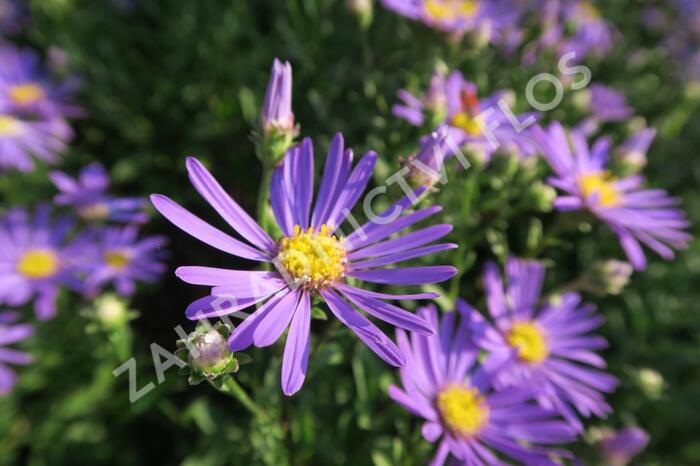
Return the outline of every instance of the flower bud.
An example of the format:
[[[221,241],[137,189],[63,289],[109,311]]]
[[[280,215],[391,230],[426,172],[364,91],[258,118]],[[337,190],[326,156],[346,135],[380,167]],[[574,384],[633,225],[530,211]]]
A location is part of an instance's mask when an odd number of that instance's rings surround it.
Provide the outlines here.
[[[261,122],[263,129],[266,134],[272,132],[289,133],[294,131],[294,117],[291,106],[292,94],[292,69],[289,62],[282,63],[277,59],[275,59],[272,67],[271,74],[266,91],[265,97],[261,114]]]
[[[105,294],[96,300],[95,303],[94,315],[99,322],[106,327],[117,327],[131,319],[133,314],[128,310],[126,303],[115,294]]]
[[[213,327],[206,324],[199,325],[196,330],[188,335],[186,339],[178,341],[178,347],[177,356],[187,361],[189,367],[191,384],[197,384],[204,379],[211,381],[223,375],[237,372],[239,368],[239,361],[236,355],[229,350],[227,340],[230,333],[229,327],[219,322]]]
[[[347,5],[348,9],[354,13],[357,17],[360,23],[363,28],[367,28],[371,24],[373,17],[373,9],[372,0],[347,0]]]
[[[647,162],[646,154],[656,134],[656,130],[652,128],[645,128],[638,131],[634,134],[617,149],[615,153],[615,161],[619,169],[620,173],[626,176],[632,175],[637,173],[646,166]]]
[[[633,266],[627,262],[615,260],[607,260],[603,261],[597,261],[593,263],[584,278],[584,288],[589,291],[602,295],[608,294],[615,295],[619,294],[629,282],[629,280],[633,272]]]
[[[638,427],[629,427],[616,432],[611,432],[604,436],[600,444],[602,454],[606,461],[605,465],[616,466],[625,466],[638,454],[646,447],[649,441],[649,435],[642,429]]]

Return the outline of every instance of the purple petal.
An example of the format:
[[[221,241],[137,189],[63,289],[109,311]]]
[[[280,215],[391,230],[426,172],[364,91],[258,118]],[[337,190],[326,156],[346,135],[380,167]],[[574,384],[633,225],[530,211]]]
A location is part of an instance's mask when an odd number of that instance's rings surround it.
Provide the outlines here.
[[[377,270],[355,271],[348,273],[348,276],[370,282],[384,284],[409,285],[419,285],[437,283],[450,279],[457,273],[457,269],[451,266],[427,266],[421,267],[386,269]]]
[[[309,293],[303,292],[295,311],[285,346],[281,376],[281,383],[284,394],[288,396],[292,395],[300,389],[304,381],[308,366],[310,342],[310,302]]]

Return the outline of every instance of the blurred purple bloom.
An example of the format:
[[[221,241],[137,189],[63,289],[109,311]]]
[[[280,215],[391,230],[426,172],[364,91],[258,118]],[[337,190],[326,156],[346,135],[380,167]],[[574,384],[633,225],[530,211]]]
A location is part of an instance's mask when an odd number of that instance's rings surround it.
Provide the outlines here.
[[[292,111],[292,68],[288,61],[283,63],[275,58],[272,68],[265,95],[261,116],[263,129],[267,132],[273,130],[285,133],[291,133],[295,132],[294,115]]]
[[[26,365],[32,363],[32,357],[28,354],[24,352],[8,348],[7,346],[24,340],[30,337],[33,333],[33,327],[27,324],[16,324],[14,323],[18,317],[16,313],[8,312],[0,312],[0,395],[4,395],[10,392],[16,382],[16,374],[8,365]]]
[[[59,84],[55,83],[48,71],[42,66],[39,56],[33,51],[26,49],[19,49],[9,46],[3,46],[0,50],[0,107],[6,108],[22,115],[37,115],[42,119],[52,120],[59,118],[81,116],[81,109],[72,103],[73,96],[77,89],[77,80],[69,79]]]
[[[85,284],[85,291],[90,295],[95,295],[108,283],[112,282],[120,295],[128,296],[134,293],[136,281],[155,282],[165,270],[165,265],[161,262],[165,254],[162,248],[167,242],[166,238],[154,236],[138,239],[138,229],[134,226],[104,228],[97,232],[96,254],[90,265]]]
[[[407,121],[414,126],[423,126],[426,111],[430,113],[433,121],[443,121],[445,116],[447,107],[446,78],[443,72],[436,70],[433,74],[427,92],[420,98],[416,97],[407,90],[403,89],[398,92],[398,96],[402,100],[402,104],[396,104],[391,108],[394,115]]]
[[[559,411],[576,431],[581,431],[583,427],[575,411],[586,417],[593,415],[603,417],[612,411],[601,392],[612,392],[618,383],[615,377],[587,366],[604,369],[607,363],[594,351],[607,346],[607,342],[601,337],[586,334],[601,325],[604,319],[596,314],[594,305],[581,305],[581,297],[576,293],[568,293],[540,307],[539,302],[545,267],[537,262],[512,258],[507,261],[505,286],[495,263],[487,263],[484,275],[484,282],[487,293],[487,306],[492,322],[488,322],[466,302],[458,301],[458,308],[471,317],[476,344],[491,353],[490,359],[507,361],[493,379],[497,387],[528,386],[535,390],[537,400],[542,407]]]
[[[612,466],[625,466],[646,447],[649,441],[649,435],[642,429],[638,427],[630,427],[608,434],[601,442],[601,449],[607,465]]]
[[[39,206],[32,219],[28,212],[20,209],[11,210],[0,221],[0,242],[3,246],[3,251],[0,257],[0,304],[19,306],[26,304],[35,297],[34,308],[39,319],[50,319],[55,313],[55,303],[60,286],[64,285],[77,290],[82,287],[73,274],[82,266],[83,252],[87,246],[84,236],[68,242],[67,236],[72,225],[70,219],[63,217],[55,221],[51,221],[50,210],[47,206]]]
[[[618,179],[606,169],[610,144],[609,139],[601,138],[589,148],[585,136],[575,131],[567,134],[561,125],[555,122],[547,130],[537,127],[535,132],[543,151],[543,155],[557,176],[548,179],[549,184],[567,193],[555,199],[555,207],[565,211],[586,209],[610,226],[617,236],[629,260],[638,271],[646,268],[646,259],[640,243],[644,244],[669,261],[675,256],[672,248],[684,249],[692,237],[684,231],[689,225],[682,210],[672,207],[681,202],[676,198],[672,198],[663,190],[642,188],[644,177],[632,176]]]
[[[465,146],[483,155],[484,159],[489,160],[494,153],[500,150],[514,150],[523,157],[536,153],[537,148],[532,139],[529,130],[516,128],[516,124],[522,124],[529,119],[534,122],[537,115],[533,113],[515,115],[511,112],[512,96],[509,91],[499,91],[484,99],[478,99],[476,84],[465,80],[461,72],[453,71],[443,82],[437,80],[435,75],[428,95],[420,100],[406,91],[400,91],[400,96],[407,105],[395,106],[393,110],[395,115],[408,121],[413,124],[421,124],[423,119],[418,116],[426,107],[429,94],[432,101],[445,102],[444,119],[440,122],[448,126],[450,138],[457,147]]]
[[[479,350],[473,343],[468,325],[469,315],[460,324],[456,312],[445,313],[440,320],[434,306],[420,307],[417,314],[439,331],[434,335],[413,334],[409,337],[403,330],[397,330],[397,344],[406,357],[406,365],[400,369],[401,387],[393,385],[389,387],[389,396],[413,414],[425,419],[422,429],[423,436],[428,442],[440,444],[430,466],[442,466],[450,455],[466,466],[478,466],[507,464],[496,458],[500,453],[524,465],[557,466],[551,455],[568,456],[567,452],[551,450],[540,446],[571,442],[575,437],[575,431],[557,417],[557,412],[544,410],[534,402],[532,391],[525,387],[495,388],[490,374],[494,368],[477,364]]]
[[[392,295],[367,291],[345,282],[347,278],[374,283],[404,285],[419,285],[441,282],[452,277],[457,270],[448,266],[430,266],[386,269],[381,267],[456,247],[451,244],[429,245],[450,232],[451,225],[435,225],[396,237],[392,235],[438,212],[441,207],[434,206],[401,216],[411,204],[413,196],[407,196],[348,236],[339,238],[334,234],[360,198],[372,175],[377,156],[374,152],[367,153],[352,171],[353,151],[344,149],[343,135],[337,134],[332,140],[319,190],[312,210],[314,187],[314,160],[312,142],[308,137],[297,147],[290,150],[272,175],[270,191],[271,207],[283,237],[276,242],[231,198],[200,162],[193,158],[186,160],[191,181],[197,190],[248,244],[240,241],[209,225],[165,196],[152,194],[151,199],[156,209],[178,227],[209,245],[235,256],[273,264],[276,271],[244,271],[195,267],[179,267],[175,273],[183,280],[192,284],[212,286],[211,295],[194,302],[187,308],[186,315],[192,319],[224,316],[260,303],[266,302],[233,331],[229,341],[231,352],[238,352],[252,345],[262,347],[272,345],[289,326],[282,368],[282,389],[289,396],[301,388],[306,374],[309,353],[311,300],[313,296],[320,296],[328,305],[332,313],[387,363],[396,366],[404,365],[405,357],[390,339],[354,308],[353,304],[367,313],[396,326],[429,334],[435,330],[414,314],[387,303],[383,300],[433,298],[436,294]]]
[[[626,120],[633,115],[634,111],[628,104],[624,94],[610,87],[599,84],[592,84],[584,91],[587,95],[587,112],[591,115],[581,124],[581,131],[587,135],[591,135],[598,130],[600,124],[610,122],[618,122]]]
[[[542,0],[529,2],[525,6],[526,12],[539,19],[541,32],[539,38],[527,45],[523,57],[523,61],[527,66],[535,63],[539,54],[547,50],[553,50],[561,57],[568,53],[575,53],[570,63],[580,63],[590,55],[599,56],[606,55],[620,35],[618,30],[609,22],[602,17],[594,2],[585,0]],[[572,29],[571,33],[567,32]]]
[[[22,0],[0,0],[0,36],[5,35],[11,35],[16,34],[23,29],[27,21],[27,13]]]
[[[106,193],[110,184],[108,173],[100,163],[92,163],[81,170],[79,177],[75,179],[60,171],[50,172],[49,177],[60,192],[54,199],[55,204],[63,206],[69,205],[75,208],[79,216],[87,220],[95,221],[104,220],[111,220],[124,223],[143,223],[148,220],[148,216],[143,210],[146,205],[146,200],[142,198],[115,198]]]
[[[601,57],[608,53],[619,35],[618,30],[603,17],[593,1],[583,0],[565,0],[563,4],[563,21],[572,24],[574,29],[573,35],[563,40],[559,47],[560,56],[573,52],[575,54],[573,61],[579,63],[590,55]]]
[[[45,121],[38,121],[26,120],[11,111],[0,99],[0,172],[11,169],[15,169],[25,172],[33,171],[36,166],[32,156],[47,163],[56,163],[60,154],[66,149],[67,143],[73,136],[72,130],[63,119],[57,118]]]
[[[459,35],[469,32],[475,33],[479,37],[483,37],[491,42],[497,43],[503,41],[503,30],[512,26],[517,20],[519,12],[510,2],[498,0],[382,0],[382,4],[387,8],[401,15],[423,23],[429,27]]]

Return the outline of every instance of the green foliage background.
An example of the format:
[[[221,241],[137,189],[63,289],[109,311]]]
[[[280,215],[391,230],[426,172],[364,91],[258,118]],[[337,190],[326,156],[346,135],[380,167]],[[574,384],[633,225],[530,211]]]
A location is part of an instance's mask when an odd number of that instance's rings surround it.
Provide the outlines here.
[[[290,60],[294,68],[294,111],[304,136],[313,137],[318,160],[337,130],[358,153],[372,148],[382,155],[376,182],[381,183],[397,166],[398,157],[411,153],[421,132],[390,115],[398,88],[424,89],[437,59],[460,69],[487,95],[500,88],[513,88],[523,110],[525,82],[538,71],[556,72],[554,59],[543,57],[533,69],[522,68],[518,57],[448,43],[443,36],[376,6],[373,23],[365,29],[340,0],[203,0],[197,1],[137,0],[131,10],[120,11],[106,0],[35,0],[30,3],[34,21],[20,41],[46,52],[51,44],[64,48],[84,83],[79,99],[88,116],[74,123],[79,134],[62,167],[75,173],[83,164],[97,159],[110,168],[118,194],[165,193],[217,225],[219,220],[189,185],[184,169],[184,155],[198,155],[242,206],[253,212],[261,172],[250,137],[274,56]],[[254,360],[236,376],[269,417],[255,420],[239,403],[204,384],[193,388],[171,368],[163,384],[157,384],[150,352],[151,342],[175,351],[175,325],[194,328],[184,317],[184,306],[207,292],[180,282],[170,272],[159,284],[142,288],[131,304],[139,317],[113,327],[96,325],[80,297],[63,295],[58,318],[38,326],[38,335],[27,344],[38,362],[21,372],[20,384],[10,396],[0,399],[0,465],[258,465],[425,465],[432,448],[420,437],[418,421],[389,400],[385,392],[395,375],[349,333],[328,321],[314,320],[310,370],[303,390],[293,398],[282,397],[279,386],[280,346],[251,352]],[[689,466],[700,464],[700,333],[699,304],[700,245],[697,241],[672,264],[655,258],[619,297],[589,296],[609,319],[603,331],[612,343],[605,355],[622,385],[611,401],[617,412],[609,420],[590,422],[593,427],[638,423],[652,434],[652,444],[634,465]],[[443,219],[456,225],[451,239],[461,244],[459,252],[434,259],[461,265],[462,279],[445,285],[450,296],[461,296],[483,307],[480,273],[484,260],[512,254],[545,259],[550,267],[546,287],[550,292],[570,281],[595,258],[623,257],[614,237],[603,228],[583,220],[564,233],[553,234],[558,217],[535,203],[545,166],[521,166],[502,156],[489,167],[450,174],[450,182],[433,200],[446,206]],[[590,64],[594,80],[623,90],[638,114],[659,130],[646,171],[650,184],[682,197],[696,233],[700,218],[698,92],[674,79],[674,67],[657,49],[659,38],[641,29],[637,0],[607,1],[600,8],[622,31],[622,40],[605,60]],[[249,267],[188,237],[156,215],[146,230],[170,236],[170,271],[180,264]],[[31,206],[54,195],[43,168],[32,174],[0,177],[2,204]],[[138,362],[138,387],[153,381],[158,386],[136,404],[129,404],[127,377],[114,378],[111,371],[133,354]],[[574,125],[581,116],[573,94],[568,92],[561,106],[546,117]],[[632,131],[632,124],[604,128],[619,142]],[[593,449],[584,441],[575,448],[589,465]],[[654,372],[663,380],[654,384]],[[641,59],[627,60],[635,52]]]

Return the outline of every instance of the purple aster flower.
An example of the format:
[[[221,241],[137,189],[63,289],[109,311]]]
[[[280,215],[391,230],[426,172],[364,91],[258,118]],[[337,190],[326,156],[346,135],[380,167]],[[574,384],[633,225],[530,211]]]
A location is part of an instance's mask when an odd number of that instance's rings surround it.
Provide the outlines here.
[[[618,383],[616,378],[600,370],[606,368],[606,362],[594,351],[608,346],[602,337],[587,335],[590,331],[603,324],[603,318],[595,313],[595,307],[589,304],[581,305],[581,297],[576,293],[567,293],[542,306],[538,305],[545,271],[544,266],[536,262],[512,258],[507,261],[505,287],[495,263],[487,263],[484,276],[487,298],[487,306],[492,323],[488,322],[466,302],[458,301],[458,308],[471,317],[476,345],[491,353],[490,358],[507,361],[493,378],[496,387],[525,386],[532,387],[536,394],[536,399],[542,407],[559,411],[576,430],[583,430],[575,411],[586,417],[593,415],[604,417],[611,411],[602,394],[613,391]]]
[[[10,392],[16,381],[16,374],[8,365],[26,365],[32,363],[32,357],[28,354],[24,352],[8,348],[7,346],[24,340],[28,338],[33,334],[33,330],[32,326],[25,324],[14,324],[18,317],[17,313],[9,312],[0,312],[0,395],[4,395]]]
[[[590,115],[581,125],[581,131],[588,136],[598,130],[600,124],[610,122],[618,122],[626,120],[633,115],[634,111],[628,104],[624,94],[614,89],[604,85],[598,84],[593,84],[587,88],[584,92],[587,98],[586,110]]]
[[[154,236],[143,238],[138,238],[138,228],[133,226],[105,228],[97,232],[97,239],[94,258],[91,262],[85,285],[86,294],[95,296],[108,283],[112,282],[117,292],[123,296],[130,296],[135,290],[135,282],[140,281],[152,283],[165,271],[165,265],[161,262],[165,255],[162,248],[168,242],[164,237]]]
[[[567,0],[563,4],[562,10],[563,16],[562,20],[573,25],[574,31],[573,35],[563,40],[558,47],[560,56],[573,52],[575,62],[580,62],[590,55],[600,57],[605,55],[612,47],[619,33],[615,27],[603,17],[593,1],[583,0]]]
[[[261,115],[261,123],[265,132],[275,131],[285,134],[296,134],[297,130],[295,126],[294,115],[292,111],[292,69],[289,62],[281,62],[275,58],[268,83]]]
[[[625,466],[646,447],[649,441],[649,435],[642,429],[638,427],[629,427],[616,432],[613,432],[606,435],[601,442],[601,449],[607,465],[614,466]]]
[[[440,321],[434,305],[418,309],[418,315],[440,331],[434,335],[412,334],[410,339],[404,331],[397,329],[397,341],[399,348],[406,356],[406,365],[400,369],[401,387],[393,385],[389,387],[389,396],[413,414],[425,419],[422,429],[423,437],[430,442],[440,444],[430,466],[442,466],[450,454],[464,466],[502,465],[509,464],[498,459],[497,455],[501,454],[526,465],[559,465],[549,455],[569,456],[566,452],[556,451],[540,446],[571,442],[575,437],[575,431],[559,418],[557,412],[544,410],[534,402],[532,391],[521,386],[495,390],[490,374],[494,368],[477,364],[479,349],[473,344],[467,318],[460,323],[455,312],[445,313]]]
[[[428,100],[436,102],[444,102],[443,123],[449,127],[449,136],[456,146],[465,146],[470,150],[482,155],[485,160],[489,160],[494,153],[500,150],[514,150],[523,157],[536,153],[537,149],[526,127],[525,121],[535,122],[536,114],[526,114],[514,115],[510,110],[513,98],[509,91],[498,91],[489,97],[482,99],[478,99],[476,84],[465,80],[461,72],[455,70],[443,81],[438,81],[439,75],[434,75],[429,92],[422,100],[405,91],[400,91],[399,95],[406,105],[395,106],[393,110],[395,115],[405,119],[413,124],[421,124],[423,120],[422,113]],[[524,128],[515,128],[521,124]]]
[[[58,160],[58,156],[66,149],[67,143],[72,137],[72,130],[63,119],[57,118],[45,121],[34,121],[26,120],[14,113],[5,105],[0,97],[0,171],[15,169],[26,172],[32,171],[35,166],[32,156],[48,163],[54,163]]]
[[[81,218],[92,221],[109,220],[126,223],[143,223],[148,220],[148,216],[143,210],[146,205],[146,200],[142,198],[115,198],[106,193],[110,184],[108,173],[100,163],[92,163],[81,170],[79,177],[75,179],[60,171],[49,172],[49,177],[60,192],[54,199],[55,204],[63,206],[69,205],[75,208]]]
[[[692,236],[684,231],[689,225],[682,210],[672,207],[679,203],[678,199],[669,197],[665,190],[642,188],[643,177],[637,175],[618,179],[606,169],[610,142],[607,138],[600,139],[589,149],[585,136],[575,131],[567,134],[560,124],[555,122],[547,130],[537,127],[534,131],[541,145],[544,157],[555,173],[555,177],[548,179],[549,184],[567,193],[555,199],[555,207],[565,211],[586,209],[607,224],[617,236],[630,262],[639,270],[646,268],[646,259],[640,243],[646,245],[665,259],[669,260],[675,257],[672,248],[681,249],[686,247]]]
[[[418,285],[441,282],[452,277],[457,270],[448,266],[399,267],[387,269],[381,267],[457,247],[453,244],[429,244],[451,232],[451,225],[434,225],[397,237],[392,235],[440,211],[440,206],[429,207],[401,216],[423,189],[405,197],[379,216],[375,217],[347,236],[339,236],[335,234],[361,196],[372,175],[377,156],[374,152],[367,153],[351,171],[353,151],[344,149],[343,136],[338,134],[332,139],[322,180],[312,209],[314,186],[314,160],[312,142],[307,138],[297,147],[290,150],[272,175],[270,193],[272,211],[283,236],[278,240],[272,239],[223,189],[199,161],[193,158],[186,160],[191,181],[197,190],[247,243],[238,240],[211,226],[162,195],[151,196],[154,206],[175,225],[211,246],[239,257],[274,265],[276,271],[246,271],[217,269],[206,267],[180,267],[175,273],[187,283],[212,286],[211,295],[196,301],[187,308],[186,315],[192,319],[218,317],[261,303],[260,307],[233,331],[229,341],[231,351],[238,352],[252,345],[262,347],[272,345],[289,326],[282,367],[282,387],[285,394],[293,394],[302,386],[307,369],[310,339],[310,307],[312,297],[319,296],[327,303],[332,313],[386,362],[394,366],[402,366],[406,359],[393,342],[352,305],[381,320],[415,332],[430,333],[435,330],[421,318],[383,300],[434,298],[432,293],[396,295],[367,291],[347,282],[347,278],[379,284]]]
[[[60,84],[56,84],[46,69],[42,66],[39,56],[31,50],[5,46],[0,49],[0,106],[23,114],[38,115],[45,119],[54,119],[58,118],[80,116],[82,111],[70,102],[77,88],[77,80],[69,79]]]
[[[517,20],[519,13],[510,3],[498,0],[382,0],[382,4],[387,8],[401,15],[423,23],[429,27],[458,35],[471,32],[491,42],[497,43],[503,40],[502,30],[510,26]]]
[[[82,266],[80,258],[86,246],[85,237],[81,236],[68,243],[67,236],[72,225],[71,220],[64,216],[52,222],[48,206],[39,206],[32,219],[27,211],[19,209],[10,210],[0,221],[0,242],[3,246],[3,251],[0,257],[0,304],[15,306],[24,305],[35,297],[34,308],[40,320],[51,318],[55,313],[55,301],[61,284],[78,291],[81,287],[74,274]]]
[[[26,12],[23,3],[19,0],[0,0],[0,35],[11,34],[16,34],[22,30],[26,23]]]

